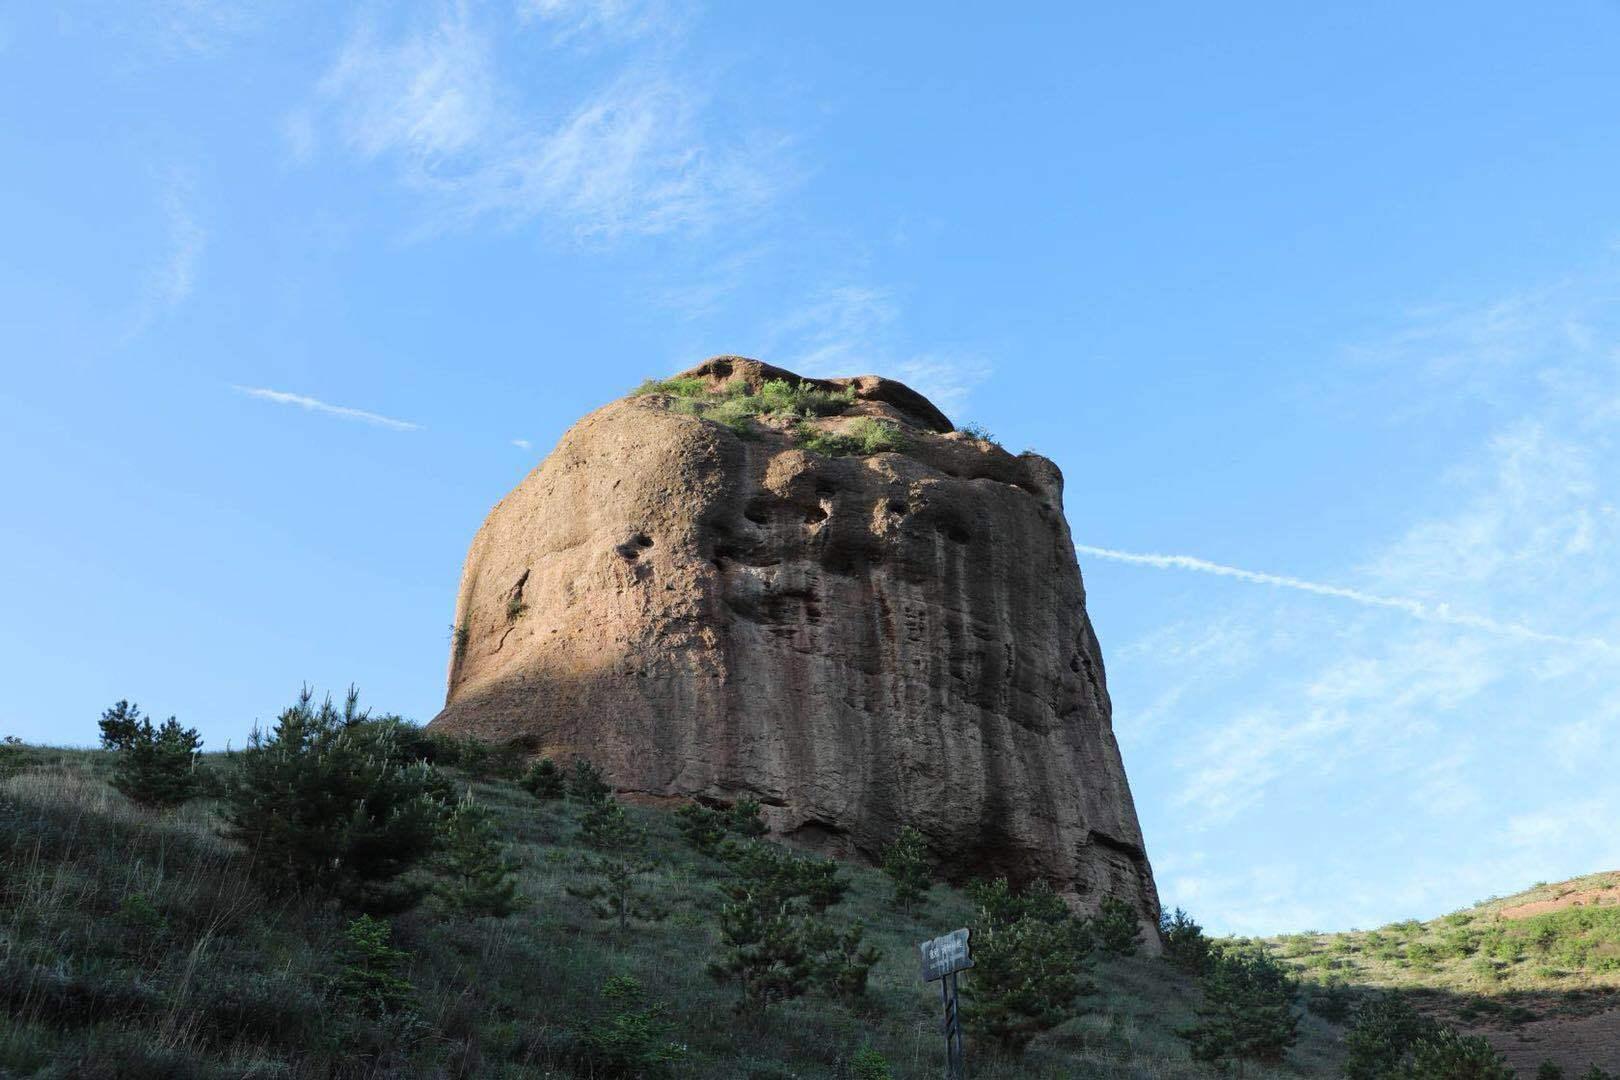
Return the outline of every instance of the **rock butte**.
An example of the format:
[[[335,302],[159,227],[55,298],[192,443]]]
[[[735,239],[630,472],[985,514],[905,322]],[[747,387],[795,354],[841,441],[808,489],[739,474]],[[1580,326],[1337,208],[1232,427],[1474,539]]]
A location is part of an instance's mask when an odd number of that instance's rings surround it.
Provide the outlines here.
[[[472,542],[458,594],[446,706],[432,727],[525,746],[537,755],[590,757],[626,797],[655,801],[759,799],[773,833],[828,853],[874,859],[904,824],[920,829],[946,877],[1047,878],[1082,911],[1119,896],[1155,925],[1159,903],[1112,726],[1103,667],[1062,505],[1062,475],[1051,461],[1029,452],[1018,456],[960,431],[922,395],[891,379],[801,380],[824,390],[854,390],[852,405],[812,424],[835,432],[866,416],[899,426],[902,452],[830,457],[802,448],[789,419],[758,418],[747,435],[678,409],[681,399],[653,391],[604,405],[575,424],[546,459],[494,508]],[[717,389],[800,377],[751,359],[719,356],[685,372]]]

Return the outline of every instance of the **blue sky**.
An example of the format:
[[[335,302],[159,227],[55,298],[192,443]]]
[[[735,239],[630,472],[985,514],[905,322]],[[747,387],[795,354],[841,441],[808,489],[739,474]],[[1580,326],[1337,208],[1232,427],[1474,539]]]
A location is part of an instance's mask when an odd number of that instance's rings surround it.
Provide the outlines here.
[[[1163,896],[1221,931],[1335,929],[1432,914],[1541,880],[1620,866],[1620,579],[1620,317],[1619,5],[1028,5],[1010,12],[956,5],[744,5],[615,0],[357,6],[169,1],[0,7],[0,358],[0,568],[0,730],[43,742],[89,743],[100,708],[121,696],[237,743],[308,680],[425,721],[437,710],[460,559],[480,519],[578,416],[642,380],[728,351],[814,374],[880,373],[910,381],[949,411],[1058,461],[1115,697],[1116,723]]]

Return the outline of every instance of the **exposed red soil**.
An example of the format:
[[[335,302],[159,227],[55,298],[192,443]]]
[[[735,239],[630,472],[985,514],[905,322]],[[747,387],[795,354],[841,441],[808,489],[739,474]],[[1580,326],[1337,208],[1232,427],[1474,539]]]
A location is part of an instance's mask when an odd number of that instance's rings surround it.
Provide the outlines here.
[[[1500,909],[1496,912],[1496,916],[1507,919],[1521,919],[1549,912],[1577,906],[1600,906],[1620,904],[1620,883],[1593,889],[1577,890],[1551,899],[1529,902]]]

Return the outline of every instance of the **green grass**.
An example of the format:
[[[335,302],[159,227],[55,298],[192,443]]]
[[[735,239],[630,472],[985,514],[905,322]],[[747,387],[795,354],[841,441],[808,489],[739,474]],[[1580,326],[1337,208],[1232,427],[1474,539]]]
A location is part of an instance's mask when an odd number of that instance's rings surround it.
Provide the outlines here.
[[[1515,1025],[1551,1016],[1582,1015],[1620,1005],[1620,904],[1586,904],[1527,914],[1515,910],[1526,904],[1577,898],[1620,884],[1620,874],[1604,873],[1535,888],[1510,897],[1491,899],[1473,907],[1424,922],[1408,919],[1371,930],[1332,934],[1308,933],[1265,939],[1264,944],[1309,983],[1401,990],[1417,994],[1428,1010],[1445,1020]]]
[[[668,408],[719,424],[746,438],[758,435],[753,421],[763,418],[795,420],[838,415],[856,403],[853,388],[836,391],[822,389],[809,382],[792,383],[779,379],[765,381],[756,391],[739,379],[713,388],[705,378],[689,376],[656,381],[648,380],[633,392],[633,396],[662,395],[669,398]]]
[[[936,1076],[942,1051],[937,987],[917,980],[915,942],[969,922],[971,907],[963,892],[937,885],[911,917],[889,908],[887,878],[869,867],[849,866],[851,894],[830,913],[836,923],[865,920],[868,940],[882,950],[866,1000],[853,1008],[816,995],[792,1000],[753,1020],[733,1012],[736,990],[707,976],[725,866],[684,846],[671,813],[629,806],[628,811],[649,833],[655,880],[671,917],[621,933],[599,920],[568,889],[584,883],[577,811],[566,802],[538,802],[513,782],[452,776],[492,810],[521,865],[520,887],[533,903],[509,919],[446,920],[426,908],[395,918],[393,943],[406,951],[416,1007],[405,1019],[369,1020],[334,995],[347,918],[324,904],[267,901],[247,876],[249,854],[217,836],[214,805],[201,799],[165,816],[137,808],[107,785],[108,754],[23,747],[12,753],[0,785],[0,988],[11,1023],[0,1029],[0,1075],[89,1076],[586,1076],[577,1064],[582,1034],[615,1014],[603,985],[617,975],[635,979],[681,1054],[672,1075],[697,1078],[849,1078],[863,1049],[881,1053],[898,1077]],[[1191,1062],[1175,1030],[1191,1021],[1197,988],[1162,960],[1133,958],[1099,964],[1080,1016],[1034,1041],[1022,1061],[1000,1057],[969,1034],[969,1065],[975,1079],[1089,1076],[1165,1080],[1211,1075]],[[1287,1071],[1249,1070],[1248,1077],[1333,1075],[1337,1052],[1335,1028],[1309,1016]]]
[[[863,456],[886,452],[896,452],[904,450],[904,440],[896,424],[870,417],[859,417],[846,424],[840,429],[826,429],[802,422],[795,431],[799,444],[805,449],[828,456]]]

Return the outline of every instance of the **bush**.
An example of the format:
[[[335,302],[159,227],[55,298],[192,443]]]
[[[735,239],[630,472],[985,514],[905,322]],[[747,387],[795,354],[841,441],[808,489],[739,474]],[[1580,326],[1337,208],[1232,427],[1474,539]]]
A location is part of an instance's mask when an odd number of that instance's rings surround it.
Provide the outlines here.
[[[542,758],[530,766],[523,776],[520,784],[539,800],[548,801],[560,799],[565,793],[565,779],[563,773],[550,758]]]
[[[8,736],[0,740],[0,781],[9,776],[22,770],[26,761],[26,756],[22,740],[15,736]]]
[[[1135,909],[1129,903],[1111,896],[1103,899],[1099,913],[1092,921],[1092,929],[1098,949],[1105,954],[1114,957],[1125,957],[1133,955],[1138,951],[1141,940],[1140,923]]]
[[[327,698],[317,709],[306,687],[295,705],[283,711],[269,737],[255,727],[246,749],[232,755],[222,810],[226,836],[244,844],[252,853],[252,871],[269,892],[319,893],[368,911],[399,910],[417,901],[423,884],[406,878],[435,850],[448,786],[429,764],[406,760],[399,747],[397,724],[372,722],[358,707],[358,695],[351,688],[341,714]]]
[[[156,728],[148,718],[142,717],[137,705],[121,700],[104,712],[99,723],[102,745],[115,752],[116,759],[112,781],[114,787],[133,801],[144,806],[167,809],[181,804],[200,794],[202,778],[198,771],[202,741],[195,729],[182,728],[173,716]]]
[[[1535,1080],[1565,1080],[1565,1074],[1563,1068],[1554,1061],[1548,1059],[1541,1062],[1535,1075]]]
[[[632,396],[642,396],[652,394],[663,394],[675,397],[688,398],[701,397],[709,392],[709,385],[706,379],[698,376],[686,376],[659,380],[647,379],[632,392]]]
[[[519,866],[508,854],[488,810],[474,801],[470,792],[446,818],[439,867],[442,877],[434,889],[440,903],[447,912],[464,917],[489,916],[503,919],[527,906],[527,900],[518,893],[514,875]]]
[[[901,829],[893,843],[888,846],[883,853],[882,868],[893,884],[890,902],[895,908],[909,914],[915,905],[924,898],[931,884],[931,875],[925,839],[919,831],[907,825]]]
[[[801,423],[796,430],[798,441],[804,449],[827,456],[866,456],[886,452],[897,452],[903,449],[904,443],[898,426],[891,422],[870,417],[858,417],[836,431],[823,430],[807,423]]]
[[[1195,975],[1202,973],[1209,962],[1211,946],[1200,925],[1182,909],[1178,907],[1170,914],[1161,913],[1159,926],[1164,949],[1163,955],[1166,960],[1182,970]]]
[[[1000,444],[989,430],[981,424],[973,422],[968,422],[959,426],[956,430],[976,440],[999,446]]]
[[[1074,916],[1062,899],[1043,881],[1016,892],[1004,877],[988,883],[977,883],[970,888],[978,909],[970,931],[975,966],[965,989],[973,1008],[966,1014],[970,1022],[1007,1049],[1018,1052],[1037,1034],[1056,1026],[1074,1014],[1074,1001],[1091,988],[1081,973],[1092,946],[1089,927]]]
[[[1285,968],[1262,949],[1227,948],[1215,952],[1199,983],[1204,997],[1197,1010],[1197,1022],[1178,1034],[1188,1041],[1193,1059],[1213,1063],[1255,1061],[1272,1065],[1282,1062],[1288,1048],[1297,1041],[1299,1016],[1291,1008],[1296,989]]]

